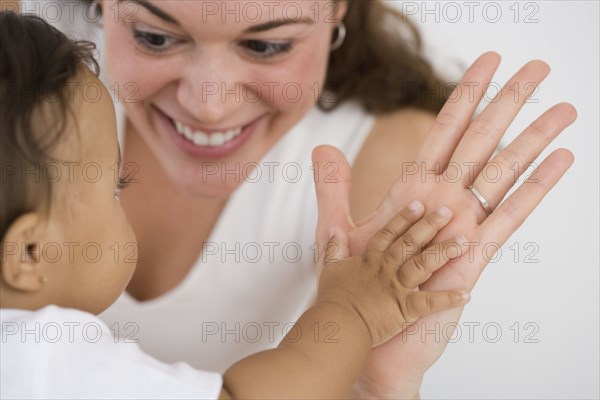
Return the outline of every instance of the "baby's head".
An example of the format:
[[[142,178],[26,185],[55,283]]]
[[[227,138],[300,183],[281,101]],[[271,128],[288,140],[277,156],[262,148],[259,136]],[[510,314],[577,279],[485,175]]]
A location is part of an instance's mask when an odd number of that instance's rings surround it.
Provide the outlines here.
[[[1,160],[0,203],[0,306],[4,308],[36,309],[51,304],[99,313],[113,303],[128,283],[136,264],[137,250],[135,236],[118,201],[119,186],[123,183],[119,176],[120,157],[113,104],[109,93],[97,78],[97,66],[92,55],[93,45],[88,42],[74,42],[39,18],[3,12],[0,16],[0,153]]]

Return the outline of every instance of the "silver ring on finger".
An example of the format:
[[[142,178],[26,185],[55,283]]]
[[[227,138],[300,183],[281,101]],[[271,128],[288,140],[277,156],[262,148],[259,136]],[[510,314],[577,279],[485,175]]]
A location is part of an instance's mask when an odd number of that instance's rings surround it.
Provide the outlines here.
[[[473,193],[481,205],[488,215],[490,215],[493,211],[492,207],[489,204],[483,195],[472,185],[467,188]]]

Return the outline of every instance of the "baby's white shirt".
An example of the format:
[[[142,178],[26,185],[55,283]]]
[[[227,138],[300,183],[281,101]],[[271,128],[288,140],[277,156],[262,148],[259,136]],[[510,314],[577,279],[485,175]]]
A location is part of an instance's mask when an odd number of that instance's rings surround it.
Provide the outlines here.
[[[32,399],[39,398],[82,399],[137,398],[215,399],[219,397],[222,385],[221,374],[196,370],[184,363],[165,364],[144,353],[135,341],[135,326],[131,326],[132,335],[125,338],[116,338],[107,325],[94,315],[77,310],[48,306],[37,311],[10,309],[0,309],[1,334],[0,349],[0,399]]]

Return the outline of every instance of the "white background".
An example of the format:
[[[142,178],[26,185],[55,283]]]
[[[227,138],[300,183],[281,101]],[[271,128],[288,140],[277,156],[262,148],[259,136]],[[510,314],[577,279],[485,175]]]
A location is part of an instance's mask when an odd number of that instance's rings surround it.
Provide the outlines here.
[[[561,181],[504,247],[498,261],[489,265],[472,294],[472,301],[466,308],[460,323],[461,334],[426,376],[421,392],[422,398],[544,398],[599,398],[599,160],[599,35],[599,5],[597,1],[475,2],[422,2],[390,1],[397,8],[410,11],[425,40],[427,52],[439,71],[455,79],[458,73],[485,51],[493,50],[501,54],[504,59],[493,81],[502,84],[528,60],[543,59],[553,69],[535,97],[540,102],[527,104],[507,133],[505,144],[544,111],[556,103],[567,101],[577,107],[579,119],[559,137],[542,156],[559,147],[569,148],[575,154],[575,163]],[[531,241],[538,250],[534,256],[535,247],[525,247]],[[517,246],[521,250],[514,261]]]

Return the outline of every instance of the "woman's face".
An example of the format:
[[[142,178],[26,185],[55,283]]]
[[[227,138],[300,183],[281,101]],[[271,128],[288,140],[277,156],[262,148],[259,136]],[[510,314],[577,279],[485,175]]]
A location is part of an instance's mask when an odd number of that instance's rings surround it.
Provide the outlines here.
[[[102,4],[104,19],[106,69],[130,122],[170,179],[177,188],[191,194],[213,196],[228,196],[283,134],[299,121],[315,103],[323,86],[333,31],[345,11],[345,3],[330,0],[298,1],[212,1],[104,0]]]

